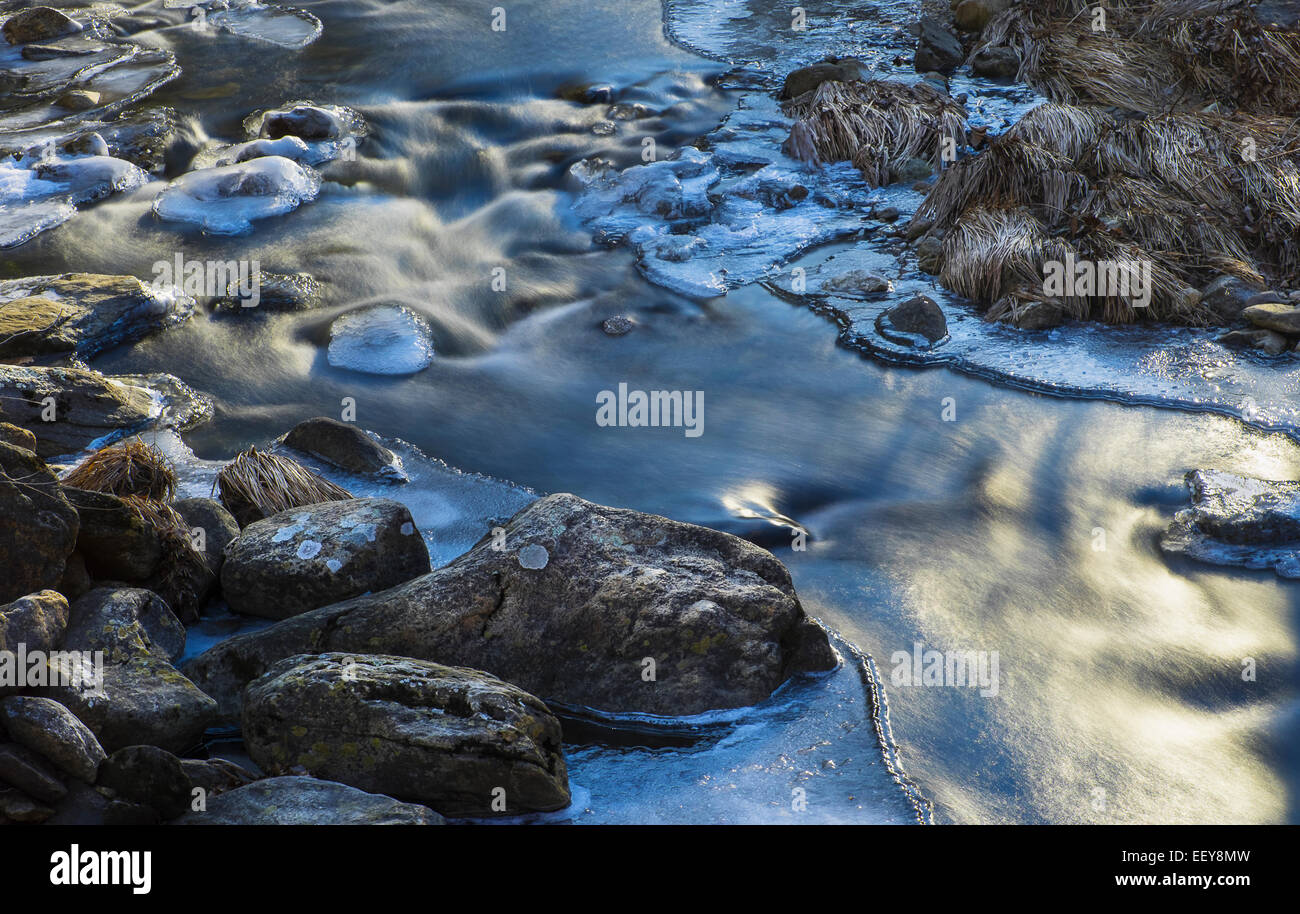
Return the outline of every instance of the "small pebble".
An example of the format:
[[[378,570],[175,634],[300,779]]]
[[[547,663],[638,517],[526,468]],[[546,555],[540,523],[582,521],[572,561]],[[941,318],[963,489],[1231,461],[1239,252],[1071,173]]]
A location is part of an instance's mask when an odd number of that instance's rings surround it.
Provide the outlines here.
[[[625,316],[620,315],[605,320],[601,325],[602,330],[608,335],[617,337],[625,335],[630,332],[634,328],[634,324],[632,320]]]

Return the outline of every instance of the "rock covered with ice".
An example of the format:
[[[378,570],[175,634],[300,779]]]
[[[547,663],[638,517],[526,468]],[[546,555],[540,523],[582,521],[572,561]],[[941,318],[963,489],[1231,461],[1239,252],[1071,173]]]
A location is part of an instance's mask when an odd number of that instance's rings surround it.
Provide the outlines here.
[[[148,174],[128,161],[104,155],[59,155],[44,146],[17,159],[0,160],[0,248],[16,246],[70,219],[79,206],[135,189],[148,182]]]
[[[413,374],[427,367],[433,361],[434,353],[431,328],[424,318],[407,307],[382,305],[347,313],[335,320],[331,327],[327,361],[333,366],[367,373],[393,375]]]
[[[1284,578],[1300,578],[1300,482],[1263,480],[1215,470],[1198,470],[1187,473],[1186,482],[1191,498],[1191,506],[1179,511],[1159,542],[1163,550],[1213,564],[1272,570]]]
[[[182,176],[169,184],[154,202],[153,210],[160,219],[195,224],[212,234],[235,235],[251,231],[253,221],[291,212],[303,203],[316,199],[322,180],[316,172],[282,156],[267,156],[235,165],[202,169]]]

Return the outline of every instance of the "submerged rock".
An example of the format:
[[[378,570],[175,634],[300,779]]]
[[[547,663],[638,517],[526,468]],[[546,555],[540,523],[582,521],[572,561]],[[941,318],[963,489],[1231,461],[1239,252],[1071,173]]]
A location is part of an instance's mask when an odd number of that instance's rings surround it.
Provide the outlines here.
[[[173,290],[159,291],[132,276],[68,273],[55,276],[38,276],[0,282],[0,356],[37,355],[72,352],[87,359],[115,345],[130,342],[191,317],[195,306],[194,300]]]
[[[268,156],[229,166],[208,168],[186,174],[170,183],[153,203],[153,211],[160,219],[196,224],[211,234],[236,235],[251,231],[253,221],[287,213],[316,198],[321,184],[320,175],[283,156]]]
[[[206,812],[188,812],[174,822],[179,825],[435,825],[444,824],[441,816],[424,806],[400,802],[390,797],[370,793],[338,783],[300,776],[286,776],[266,779],[208,798]]]
[[[379,444],[356,425],[324,417],[317,417],[301,422],[290,431],[283,441],[287,446],[321,459],[348,472],[361,475],[372,474],[395,479],[404,479],[393,452]]]
[[[311,612],[220,644],[191,661],[185,670],[221,703],[227,718],[237,716],[242,688],[281,658],[300,653],[338,651],[393,654],[485,670],[549,701],[613,711],[635,711],[677,716],[760,703],[792,675],[834,667],[836,659],[824,631],[804,614],[784,566],[768,552],[728,534],[633,511],[603,507],[566,494],[546,497],[521,510],[505,527],[505,548],[493,548],[500,538],[488,538],[445,567],[388,590]],[[534,545],[547,550],[545,567],[525,568],[523,550]]]
[[[539,699],[486,673],[400,657],[333,653],[286,658],[249,686],[244,695],[243,734],[252,759],[274,775],[300,767],[313,775],[426,805],[448,816],[491,816],[560,809],[570,803],[559,722]]]
[[[1161,539],[1162,550],[1214,564],[1239,566],[1256,569],[1271,568],[1284,578],[1300,578],[1300,483],[1292,481],[1270,481],[1213,470],[1197,470],[1187,473],[1186,482],[1191,498],[1191,506],[1179,511]]]
[[[233,612],[273,619],[283,619],[368,592],[382,591],[430,571],[429,553],[408,509],[402,503],[377,497],[320,503],[292,509],[246,526],[227,550],[221,573],[222,592]]]
[[[427,321],[409,308],[392,306],[375,306],[344,314],[331,324],[328,348],[328,362],[333,366],[370,374],[393,375],[413,374],[426,368],[434,358],[432,331]]]
[[[66,498],[55,476],[33,452],[0,442],[0,557],[0,601],[8,603],[31,594],[56,588],[62,578],[69,555],[74,551],[80,521],[77,512]]]

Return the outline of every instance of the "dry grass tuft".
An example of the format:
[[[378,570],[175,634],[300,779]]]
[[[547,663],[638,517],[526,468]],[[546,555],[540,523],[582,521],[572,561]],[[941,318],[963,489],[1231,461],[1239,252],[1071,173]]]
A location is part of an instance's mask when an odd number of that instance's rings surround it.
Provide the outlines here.
[[[62,484],[81,489],[112,494],[120,497],[137,496],[157,502],[169,501],[175,496],[176,474],[169,461],[157,448],[145,444],[138,438],[100,449],[63,477]]]
[[[826,82],[783,105],[785,112],[796,120],[783,149],[793,157],[815,165],[850,160],[874,187],[893,183],[904,163],[917,157],[936,167],[940,166],[943,137],[951,137],[956,149],[966,145],[965,112],[960,106],[925,83],[910,85],[889,81]]]
[[[221,471],[214,485],[221,501],[242,527],[257,520],[297,507],[329,501],[348,499],[354,497],[343,488],[322,478],[296,462],[286,457],[259,452],[251,446],[239,455]]]

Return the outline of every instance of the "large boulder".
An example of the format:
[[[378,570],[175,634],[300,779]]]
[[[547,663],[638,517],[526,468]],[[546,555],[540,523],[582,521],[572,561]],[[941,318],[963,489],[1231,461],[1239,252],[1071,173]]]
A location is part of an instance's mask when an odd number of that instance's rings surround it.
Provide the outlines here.
[[[11,696],[0,701],[0,721],[12,739],[48,760],[65,773],[87,784],[95,783],[99,766],[106,757],[106,753],[93,733],[67,707],[52,699],[30,696]]]
[[[295,508],[248,525],[227,549],[221,573],[222,592],[233,612],[280,620],[369,592],[382,591],[430,571],[428,550],[406,507],[399,502],[378,498],[363,498],[321,503]]]
[[[106,580],[141,581],[150,577],[158,567],[164,556],[164,546],[158,529],[148,522],[124,499],[111,493],[86,490],[65,486],[62,493],[77,512],[80,519],[76,545],[92,577]]]
[[[837,662],[824,631],[805,615],[784,566],[767,551],[732,535],[639,512],[596,505],[565,493],[535,501],[509,521],[502,537],[488,537],[448,566],[389,590],[304,614],[258,632],[236,636],[197,657],[185,668],[231,719],[237,717],[243,686],[289,655],[332,651],[393,654],[485,670],[547,700],[608,710],[683,715],[759,703],[795,673],[829,669]]]
[[[33,431],[37,440],[36,454],[45,458],[75,453],[109,434],[134,430],[145,426],[155,414],[155,404],[148,390],[104,377],[93,371],[69,368],[20,367],[0,364],[0,419]]]
[[[379,444],[364,431],[355,425],[324,417],[317,417],[300,422],[285,437],[284,443],[290,447],[323,460],[348,472],[358,474],[376,474],[392,480],[404,479],[393,452]]]
[[[0,442],[0,603],[6,603],[35,592],[56,587],[63,575],[67,558],[75,548],[79,522],[77,512],[65,497],[56,477],[33,452]]]
[[[286,776],[266,779],[208,798],[206,811],[186,813],[174,822],[180,825],[443,825],[442,817],[427,807],[400,802],[390,797],[372,794],[343,784],[301,776]]]
[[[69,606],[65,596],[53,590],[44,590],[37,593],[25,596],[0,608],[0,651],[16,652],[19,645],[24,645],[27,651],[53,651],[58,647],[64,636],[69,620]]]
[[[85,360],[120,343],[137,340],[166,326],[186,319],[193,313],[195,301],[172,290],[161,294],[132,276],[69,273],[56,276],[40,276],[0,282],[0,357],[74,353]],[[5,299],[9,289],[22,289],[22,297]]]
[[[87,652],[103,651],[102,684],[94,689],[65,684],[47,687],[41,693],[64,704],[93,731],[102,745],[110,752],[129,745],[154,745],[179,754],[194,747],[217,714],[217,704],[170,664],[184,649],[184,629],[163,602],[146,590],[102,588],[92,591],[74,603],[63,649]]]
[[[251,758],[263,769],[275,775],[301,769],[315,776],[430,806],[447,816],[491,816],[564,808],[570,800],[559,722],[538,698],[485,672],[399,657],[332,653],[286,658],[246,688],[242,732]]]

